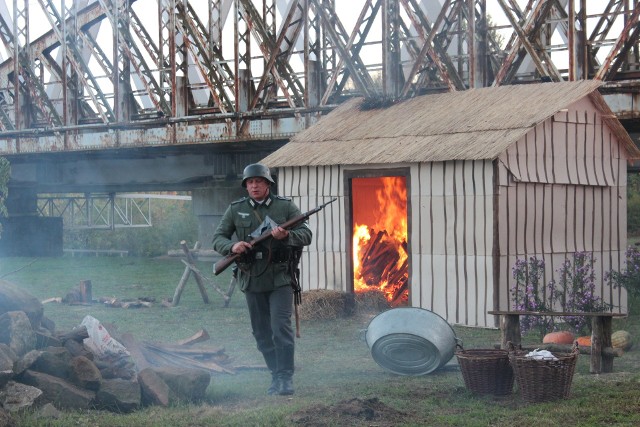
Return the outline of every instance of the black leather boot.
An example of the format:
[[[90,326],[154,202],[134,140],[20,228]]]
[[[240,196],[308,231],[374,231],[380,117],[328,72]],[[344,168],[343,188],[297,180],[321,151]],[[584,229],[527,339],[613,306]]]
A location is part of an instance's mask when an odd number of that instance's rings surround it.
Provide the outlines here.
[[[277,350],[278,369],[279,389],[279,395],[290,395],[294,394],[293,382],[294,364],[294,347],[292,346]]]
[[[275,395],[279,394],[280,388],[280,382],[277,373],[277,356],[275,350],[267,352],[263,352],[263,356],[265,360],[267,366],[271,374],[272,379],[269,387],[267,390],[267,394],[271,395]]]

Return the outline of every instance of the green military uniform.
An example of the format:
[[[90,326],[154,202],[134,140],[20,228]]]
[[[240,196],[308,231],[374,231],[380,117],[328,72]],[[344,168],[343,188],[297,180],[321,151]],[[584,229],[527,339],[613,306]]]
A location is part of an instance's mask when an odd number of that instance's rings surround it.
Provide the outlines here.
[[[259,350],[263,356],[272,376],[271,384],[267,393],[286,395],[293,393],[294,350],[295,344],[291,318],[293,307],[293,298],[292,277],[295,267],[292,263],[297,261],[293,252],[311,243],[312,233],[305,222],[288,230],[288,237],[283,240],[269,238],[257,245],[239,261],[238,281],[247,301],[253,334]],[[248,197],[233,202],[225,212],[214,234],[213,241],[213,248],[222,255],[230,254],[234,243],[231,239],[234,233],[239,240],[252,241],[251,234],[265,223],[269,217],[277,226],[301,214],[299,209],[290,199],[270,194],[261,204]],[[259,176],[274,183],[267,169],[261,165],[250,165],[245,170],[245,177]]]
[[[271,291],[281,286],[291,286],[292,280],[288,262],[294,248],[309,245],[312,238],[312,232],[304,222],[289,231],[288,239],[281,241],[273,239],[268,239],[259,245],[240,262],[239,282],[241,290],[252,292],[262,292]],[[223,216],[215,232],[213,239],[213,248],[222,255],[229,255],[234,242],[230,237],[235,233],[239,240],[249,241],[252,239],[249,235],[257,229],[267,217],[279,225],[293,218],[302,214],[298,208],[290,199],[270,194],[263,203],[258,203],[248,197],[232,202]]]

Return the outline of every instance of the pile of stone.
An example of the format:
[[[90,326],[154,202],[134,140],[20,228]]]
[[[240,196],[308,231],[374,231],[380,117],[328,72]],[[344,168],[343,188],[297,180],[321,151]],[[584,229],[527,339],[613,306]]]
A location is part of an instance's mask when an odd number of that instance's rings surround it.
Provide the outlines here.
[[[167,405],[180,401],[197,401],[203,399],[211,378],[211,371],[191,367],[169,366],[155,367],[147,365],[141,369],[130,354],[114,355],[98,355],[83,343],[89,336],[85,327],[79,327],[67,333],[56,332],[54,323],[45,316],[42,304],[34,297],[7,281],[0,280],[0,420],[15,411],[52,405],[59,410],[70,409],[103,409],[118,412],[130,412],[146,405]]]

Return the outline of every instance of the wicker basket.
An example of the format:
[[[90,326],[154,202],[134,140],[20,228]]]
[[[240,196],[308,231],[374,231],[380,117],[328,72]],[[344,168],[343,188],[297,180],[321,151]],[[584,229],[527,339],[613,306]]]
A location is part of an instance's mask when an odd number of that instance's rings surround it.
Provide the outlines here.
[[[522,399],[527,403],[546,402],[569,398],[571,385],[579,352],[576,345],[571,353],[552,353],[558,360],[546,359],[540,360],[526,357],[527,351],[509,351],[509,357]]]
[[[514,381],[514,376],[513,371],[509,362],[509,354],[507,350],[491,349],[475,349],[465,350],[460,347],[455,353],[462,373],[466,388],[471,391],[478,394],[508,395],[512,392]]]

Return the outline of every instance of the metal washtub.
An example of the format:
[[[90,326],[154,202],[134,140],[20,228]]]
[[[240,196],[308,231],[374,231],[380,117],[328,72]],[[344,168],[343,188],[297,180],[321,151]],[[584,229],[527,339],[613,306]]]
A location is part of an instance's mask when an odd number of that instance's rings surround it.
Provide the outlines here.
[[[365,337],[373,358],[381,367],[393,373],[401,375],[425,375],[443,366],[452,359],[458,341],[452,328],[445,319],[427,309],[409,307],[391,309],[379,314],[371,320],[367,328]]]

